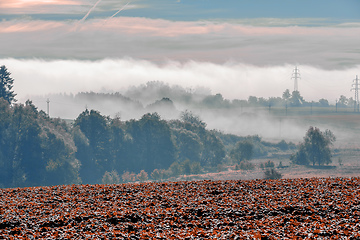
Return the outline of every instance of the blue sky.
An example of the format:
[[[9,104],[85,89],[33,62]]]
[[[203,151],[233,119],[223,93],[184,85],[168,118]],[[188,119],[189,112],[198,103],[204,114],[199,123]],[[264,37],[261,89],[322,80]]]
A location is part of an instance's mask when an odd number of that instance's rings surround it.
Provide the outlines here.
[[[151,1],[151,6],[147,8],[129,11],[128,15],[149,17],[154,18],[163,18],[173,20],[189,20],[212,19],[216,18],[223,19],[258,18],[327,18],[339,21],[343,21],[346,19],[360,19],[360,1],[352,0],[345,1],[337,0],[305,0],[301,1],[297,0],[227,0],[223,1],[205,0],[181,0],[181,2],[173,1],[162,1]],[[145,3],[150,1],[138,1]]]
[[[178,21],[190,21],[220,19],[266,18],[324,18],[332,22],[358,21],[360,18],[360,1],[356,0],[254,0],[227,0],[223,1],[211,0],[134,0],[129,3],[135,7],[122,12],[122,16],[136,17],[157,18]],[[26,16],[30,16],[36,19],[56,20],[73,19],[81,18],[97,1],[74,1],[77,5],[69,4],[54,4],[41,4],[41,0],[37,0],[37,4],[33,6],[17,7],[17,11],[13,11],[16,7],[8,8],[3,5],[0,15],[0,19],[9,19],[20,18]],[[117,9],[129,1],[102,0],[97,6],[88,18],[108,17],[118,10]],[[47,5],[49,12],[41,11]],[[39,11],[35,11],[35,7],[39,9]],[[14,0],[15,2],[20,0]]]

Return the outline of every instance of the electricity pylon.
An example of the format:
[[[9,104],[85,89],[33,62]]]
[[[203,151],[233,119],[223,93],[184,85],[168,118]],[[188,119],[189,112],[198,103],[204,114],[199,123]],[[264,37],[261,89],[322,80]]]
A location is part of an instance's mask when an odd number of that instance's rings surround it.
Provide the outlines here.
[[[352,85],[352,89],[350,90],[355,90],[355,96],[354,101],[355,99],[354,107],[354,111],[359,111],[359,96],[358,92],[359,88],[359,80],[357,75],[356,74],[356,79],[353,80],[354,83]]]
[[[294,79],[294,91],[298,91],[298,79],[301,79],[299,69],[298,70],[297,65],[293,71],[291,79]]]

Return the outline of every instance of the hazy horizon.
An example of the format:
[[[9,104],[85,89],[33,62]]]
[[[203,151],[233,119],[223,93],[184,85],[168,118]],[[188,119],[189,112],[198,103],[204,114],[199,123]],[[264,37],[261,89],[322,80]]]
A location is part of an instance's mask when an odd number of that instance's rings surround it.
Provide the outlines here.
[[[43,96],[60,93],[74,94],[87,91],[102,92],[121,92],[132,86],[137,86],[153,81],[160,81],[172,86],[177,85],[187,89],[206,88],[213,94],[220,93],[226,99],[246,99],[250,96],[263,97],[280,97],[286,89],[294,90],[294,83],[291,78],[295,65],[300,69],[301,78],[298,83],[298,90],[307,101],[317,101],[324,98],[333,104],[342,94],[348,98],[355,96],[351,90],[354,78],[360,74],[360,1],[352,0],[287,1],[283,0],[231,0],[224,2],[212,0],[203,1],[195,0],[123,0],[2,0],[0,7],[0,65],[6,65],[15,80],[13,89],[17,94],[20,104],[33,96]]]

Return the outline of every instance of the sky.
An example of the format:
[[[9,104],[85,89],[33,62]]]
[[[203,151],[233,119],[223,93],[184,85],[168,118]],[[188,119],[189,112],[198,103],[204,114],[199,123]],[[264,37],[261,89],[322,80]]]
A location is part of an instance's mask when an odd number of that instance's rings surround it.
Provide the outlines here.
[[[213,94],[220,93],[227,99],[246,99],[250,96],[264,97],[281,96],[285,89],[293,90],[294,84],[291,78],[294,67],[299,66],[301,77],[298,84],[300,93],[307,101],[325,98],[334,103],[341,95],[353,97],[355,93],[350,91],[354,78],[360,74],[360,0],[227,0],[221,1],[207,0],[21,0],[0,0],[0,65],[6,65],[15,80],[14,89],[19,100],[23,102],[31,96],[52,93],[76,93],[80,91],[119,91],[133,85],[137,85],[151,81],[162,81],[169,84],[176,84],[188,88],[200,86],[209,88]]]

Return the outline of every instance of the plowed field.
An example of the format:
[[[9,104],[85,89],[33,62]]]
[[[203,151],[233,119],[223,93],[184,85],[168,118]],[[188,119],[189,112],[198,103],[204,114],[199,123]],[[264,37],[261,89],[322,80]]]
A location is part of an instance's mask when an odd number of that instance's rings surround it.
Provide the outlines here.
[[[217,239],[280,239],[284,238],[313,239],[360,239],[360,178],[312,178],[306,179],[262,180],[242,181],[207,181],[101,185],[82,185],[5,189],[0,189],[0,239],[37,239],[41,238],[56,239]]]

